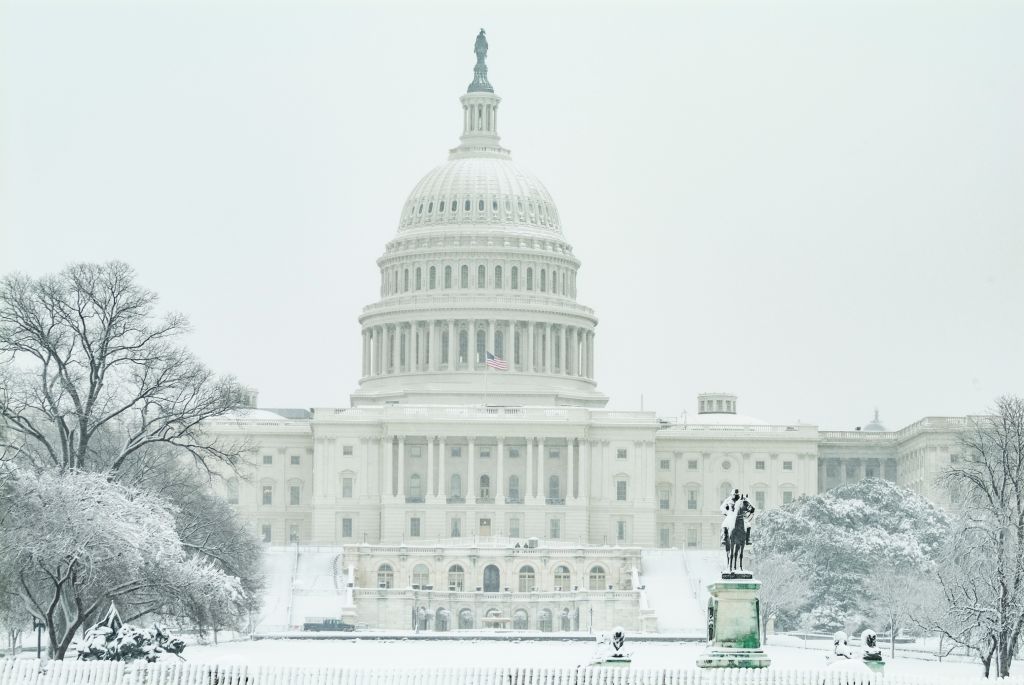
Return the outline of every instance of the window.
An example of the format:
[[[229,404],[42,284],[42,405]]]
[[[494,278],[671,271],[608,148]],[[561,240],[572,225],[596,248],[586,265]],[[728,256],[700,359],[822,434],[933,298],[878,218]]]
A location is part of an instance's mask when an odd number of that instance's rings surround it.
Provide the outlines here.
[[[229,504],[237,504],[239,500],[239,483],[237,478],[233,477],[226,481],[226,499]]]
[[[288,534],[289,543],[299,543],[299,524],[289,524],[289,536]]]
[[[449,290],[452,286],[452,271],[451,266],[446,266],[444,273],[444,288]]]
[[[560,519],[550,519],[549,526],[550,538],[555,540],[560,539]]]
[[[605,569],[601,566],[595,566],[591,568],[588,576],[589,582],[589,589],[593,591],[604,590],[606,585],[606,576]]]
[[[292,506],[296,506],[300,504],[301,498],[301,487],[298,485],[291,485],[289,488],[289,504]]]
[[[560,455],[560,451],[557,449],[551,449],[548,453],[548,458],[553,459],[558,459]]]
[[[520,529],[520,519],[517,517],[509,517],[509,537],[520,537],[521,534]]]
[[[459,332],[459,340],[458,361],[459,365],[464,364],[468,361],[468,335],[467,331],[463,330]]]
[[[616,480],[616,501],[627,501],[627,482],[624,480]]]
[[[262,505],[272,505],[273,501],[273,485],[262,485]]]
[[[558,289],[557,282],[557,271],[553,270],[551,277],[551,286],[552,293],[557,294]]]
[[[390,589],[394,587],[394,572],[392,567],[388,564],[383,564],[378,568],[377,575],[378,588]]]
[[[659,508],[665,510],[670,509],[671,489],[671,485],[665,484],[658,485],[658,492]]]
[[[497,290],[503,288],[503,270],[501,266],[496,266],[494,273],[494,286]]]
[[[514,290],[518,289],[518,267],[512,266],[510,274],[510,287]]]
[[[411,517],[409,521],[410,527],[410,537],[420,537],[421,526],[420,525],[421,522],[419,517]]]
[[[485,207],[485,203],[483,199],[478,200],[478,211],[484,211]]]
[[[526,288],[529,292],[533,290],[533,271],[532,267],[528,267],[526,273]]]
[[[457,473],[450,476],[450,481],[449,496],[454,497],[462,497],[462,487],[461,476]]]
[[[755,470],[761,470],[761,471],[765,470],[765,461],[763,460],[756,460],[755,463]]]
[[[783,504],[786,505],[792,503],[793,497],[793,493],[788,490],[783,492]]]
[[[520,499],[519,485],[520,483],[518,476],[513,475],[508,478],[507,501],[514,503],[522,501]]]
[[[436,289],[436,266],[431,266],[429,270],[429,289]]]
[[[353,477],[343,477],[342,482],[342,498],[351,498],[353,495]]]
[[[264,455],[263,456],[262,461],[263,465],[272,465],[273,463],[273,455],[266,454]]]
[[[617,448],[617,459],[618,459],[622,460],[627,459],[627,450],[623,448],[619,448],[618,450]]]
[[[410,274],[408,269],[405,269],[403,275],[403,291],[408,291],[410,284]]]
[[[483,475],[480,477],[479,490],[479,497],[484,498],[490,498],[490,479],[488,475]]]
[[[548,499],[557,500],[560,498],[560,487],[559,478],[556,474],[549,477],[548,486]]]
[[[422,480],[419,474],[411,474],[409,481],[409,496],[413,498],[422,498]]]
[[[415,290],[422,290],[422,272],[420,267],[415,268]]]
[[[659,461],[659,466],[661,470],[670,470],[671,463],[669,459],[663,459]]]
[[[452,591],[464,591],[465,587],[465,573],[463,567],[460,565],[454,565],[448,569],[448,589]]]
[[[491,454],[489,448],[481,448],[479,451],[479,458],[484,459],[490,458]]]
[[[508,453],[508,457],[511,458],[517,458],[520,456],[520,452],[518,448],[509,448]]]
[[[546,277],[547,271],[541,268],[540,273],[540,291],[545,293],[546,289]]]
[[[554,572],[554,585],[556,590],[567,591],[571,589],[571,576],[569,568],[564,565],[559,565]]]
[[[460,284],[461,288],[469,288],[469,267],[466,265],[462,265],[460,273]]]
[[[477,288],[486,288],[486,270],[485,266],[481,265],[478,267]]]
[[[727,481],[720,483],[719,494],[719,502],[724,500],[733,493],[733,487],[731,483]]]
[[[476,360],[478,364],[483,364],[485,360],[486,342],[486,336],[485,331],[479,329],[476,333]]]
[[[456,458],[461,457],[461,446],[453,446],[451,449],[450,456]]]
[[[470,211],[471,209],[471,200],[467,199],[466,199],[464,203],[464,211]]]
[[[301,463],[301,456],[299,455],[291,455],[290,460],[290,464],[293,465],[300,465]]]
[[[698,510],[698,490],[695,488],[687,489],[687,510]]]
[[[783,470],[786,471],[792,471],[793,469],[793,462],[791,461],[784,461],[783,464]]]
[[[689,526],[687,529],[687,537],[686,544],[688,548],[695,548],[699,546],[700,531],[698,526]]]
[[[727,460],[722,462],[722,470],[727,471],[731,469],[732,463]]]
[[[342,538],[351,538],[353,534],[352,531],[353,531],[352,520],[351,518],[342,518]]]
[[[461,519],[456,517],[451,519],[450,526],[450,537],[455,538],[461,537]]]
[[[519,584],[518,591],[521,592],[531,592],[535,591],[535,572],[532,566],[526,565],[519,570],[518,577]]]
[[[697,470],[698,468],[698,461],[696,460],[688,460],[688,469],[691,470]]]
[[[765,507],[765,499],[766,499],[764,491],[755,491],[755,507],[759,510],[763,510]]]
[[[272,543],[272,526],[269,524],[263,524],[261,527],[262,542],[267,543]]]
[[[412,577],[412,584],[421,588],[421,589],[430,584],[430,579],[429,568],[424,564],[418,564],[413,568]]]
[[[617,522],[617,541],[622,542],[626,540],[626,522],[621,520]]]

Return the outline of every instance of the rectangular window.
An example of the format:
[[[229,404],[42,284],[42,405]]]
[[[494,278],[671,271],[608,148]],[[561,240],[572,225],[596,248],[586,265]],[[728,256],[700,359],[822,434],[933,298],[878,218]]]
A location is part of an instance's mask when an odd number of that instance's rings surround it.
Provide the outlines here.
[[[520,519],[517,517],[510,517],[509,520],[509,537],[520,537],[521,534],[520,529]]]
[[[261,527],[262,542],[268,543],[272,542],[272,526],[269,524],[263,524]]]
[[[299,505],[301,497],[301,490],[300,486],[293,485],[289,487],[289,504],[293,506]]]
[[[262,461],[263,465],[272,465],[273,463],[273,455],[266,454],[264,455],[263,456]]]
[[[666,459],[662,459],[661,461],[660,459],[660,469],[663,470],[669,470],[671,464],[670,460]]]
[[[763,510],[765,507],[765,501],[766,499],[764,491],[755,491],[755,507],[759,510]]]
[[[697,510],[698,506],[697,491],[692,489],[687,491],[687,510]]]
[[[699,546],[700,531],[698,526],[689,526],[687,529],[687,539],[686,544],[688,548],[695,548]]]
[[[451,457],[461,457],[461,447],[456,446],[451,448]]]
[[[351,518],[342,518],[342,538],[351,538],[353,534],[353,523]]]
[[[409,521],[410,527],[410,537],[420,537],[420,517],[411,517]]]
[[[696,460],[688,460],[688,469],[691,470],[697,470],[698,468],[698,461]]]
[[[550,450],[548,454],[548,457],[552,459],[557,459],[560,455],[560,451],[556,449],[557,450]]]
[[[461,537],[461,518],[451,518],[451,537],[456,538]]]
[[[550,525],[550,539],[560,539],[560,519],[551,519],[549,523]]]
[[[490,449],[480,449],[479,454],[479,455],[481,459],[488,458],[490,457]]]
[[[666,497],[659,499],[659,508],[663,510],[668,510],[670,507],[670,500]]]
[[[508,454],[509,458],[517,458],[521,455],[518,448],[511,448],[508,450]]]
[[[299,524],[289,524],[289,543],[299,543]]]
[[[291,455],[290,460],[291,465],[300,465],[301,463],[301,456],[299,455]]]
[[[418,458],[422,456],[422,450],[420,446],[414,445],[409,447],[410,457],[414,458]]]
[[[273,486],[268,485],[264,485],[262,488],[262,505],[272,505],[273,501]]]
[[[793,495],[791,491],[783,491],[783,504],[791,504],[793,497]]]
[[[616,501],[626,501],[627,497],[627,482],[623,480],[616,481]]]
[[[755,463],[755,470],[759,470],[761,471],[765,470],[765,461],[763,460],[756,460]]]
[[[627,450],[623,448],[619,448],[618,450],[617,448],[617,459],[627,459]]]
[[[617,521],[617,533],[616,537],[617,541],[621,542],[626,540],[626,521]]]
[[[343,456],[352,456],[353,454],[353,447],[350,445],[346,445],[344,446],[343,447]]]
[[[659,530],[659,546],[662,548],[666,548],[670,547],[671,543],[671,532],[669,528],[665,527],[661,527]]]
[[[783,464],[783,470],[786,471],[792,471],[793,469],[793,462],[791,461],[784,461]]]
[[[342,498],[351,498],[353,495],[353,477],[344,477],[342,480]]]

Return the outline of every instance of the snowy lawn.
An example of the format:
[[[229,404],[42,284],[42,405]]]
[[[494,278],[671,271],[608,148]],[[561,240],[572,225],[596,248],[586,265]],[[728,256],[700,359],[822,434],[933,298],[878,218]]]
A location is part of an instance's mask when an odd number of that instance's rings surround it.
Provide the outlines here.
[[[189,646],[183,655],[190,661],[214,664],[230,663],[260,665],[344,666],[355,668],[408,668],[466,666],[472,667],[503,666],[545,666],[568,667],[589,663],[594,653],[594,644],[584,642],[538,642],[510,637],[509,641],[373,640],[275,640],[243,641],[205,646]],[[633,653],[633,668],[696,668],[695,660],[705,647],[698,643],[653,643],[627,642],[627,650]],[[936,681],[952,682],[981,675],[980,662],[939,662],[898,657],[887,665],[886,673],[932,678]],[[773,660],[772,669],[806,669],[825,668],[824,649],[803,649],[795,639],[779,637],[777,645],[768,644],[766,650]]]

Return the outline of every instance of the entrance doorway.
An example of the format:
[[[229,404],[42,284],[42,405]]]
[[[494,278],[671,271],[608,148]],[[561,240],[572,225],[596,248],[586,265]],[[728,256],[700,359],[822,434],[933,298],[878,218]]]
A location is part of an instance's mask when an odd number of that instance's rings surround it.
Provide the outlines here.
[[[491,518],[480,518],[479,521],[479,536],[491,536]]]

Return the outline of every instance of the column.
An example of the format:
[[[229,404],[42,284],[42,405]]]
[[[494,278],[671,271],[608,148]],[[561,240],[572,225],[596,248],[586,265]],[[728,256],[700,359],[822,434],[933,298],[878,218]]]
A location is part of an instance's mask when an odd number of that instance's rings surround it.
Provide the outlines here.
[[[566,500],[575,500],[576,498],[574,483],[575,469],[574,465],[575,457],[574,441],[571,437],[567,439],[567,485]]]
[[[397,469],[398,483],[398,492],[397,496],[400,502],[404,502],[406,493],[405,490],[404,467],[405,459],[405,437],[400,435],[399,440],[398,467]]]
[[[552,372],[553,365],[552,350],[554,349],[553,344],[553,337],[554,329],[553,325],[549,323],[545,323],[543,326],[543,333],[545,334],[544,355],[545,355],[544,372],[548,374]]]
[[[438,330],[436,325],[436,321],[432,319],[429,323],[429,370],[433,371],[437,371],[439,367],[440,350]]]
[[[572,327],[571,348],[571,360],[570,373],[573,375],[579,375],[579,351],[580,331],[579,327]]]
[[[366,329],[361,331],[362,339],[362,359],[361,376],[366,377],[368,374],[368,333]]]
[[[445,437],[441,437],[439,446],[440,452],[438,463],[438,498],[442,501],[446,501],[447,492],[446,469],[446,461],[448,454],[448,450]]]
[[[390,352],[391,362],[390,366],[391,370],[391,373],[396,373],[399,371],[398,366],[398,355],[399,349],[398,328],[397,324],[390,327],[390,344],[391,348]]]
[[[505,456],[504,441],[504,437],[498,436],[497,443],[496,482],[493,489],[496,504],[503,504],[505,500],[504,469],[503,465]]]
[[[384,436],[381,442],[382,473],[381,494],[383,503],[389,501],[394,497],[393,480],[393,441],[391,436]]]
[[[580,443],[579,498],[584,500],[585,502],[589,500],[589,463],[591,452],[591,444],[589,440],[581,440]]]
[[[572,332],[569,326],[563,327],[564,356],[563,357],[563,372],[566,376],[571,374],[572,364],[570,355]]]
[[[546,497],[545,464],[547,451],[545,438],[539,439],[539,453],[537,463],[537,496],[541,503],[545,503]]]
[[[487,327],[486,350],[491,352],[492,354],[496,354],[495,345],[495,321],[491,319],[487,321]]]
[[[533,438],[529,438],[526,447],[526,469],[525,488],[522,493],[523,502],[531,502],[533,498],[533,463],[536,451],[535,446],[535,442]]]
[[[527,350],[525,370],[531,373],[536,371],[534,354],[535,346],[535,329],[534,322],[530,321],[527,326],[528,330],[527,341]]]
[[[516,363],[517,355],[520,355],[517,332],[517,322],[513,320],[509,322],[508,332],[509,338],[509,344],[511,351],[509,362],[510,363],[509,367],[511,371],[518,371],[519,369]]]
[[[594,377],[594,360],[593,356],[594,346],[594,335],[593,331],[588,331],[586,338],[587,342],[587,377],[593,379]]]
[[[434,494],[433,465],[435,457],[435,438],[428,436],[427,462],[425,492],[425,501],[429,502],[433,498]]]
[[[468,322],[469,329],[467,338],[468,368],[474,371],[477,367],[476,327],[476,320],[471,318]]]
[[[448,364],[447,371],[453,371],[456,369],[456,357],[458,347],[455,330],[455,321],[450,319],[447,323],[448,329]]]
[[[465,489],[465,498],[468,503],[475,503],[477,491],[475,477],[475,439],[470,437],[468,445],[467,478],[467,483]]]

